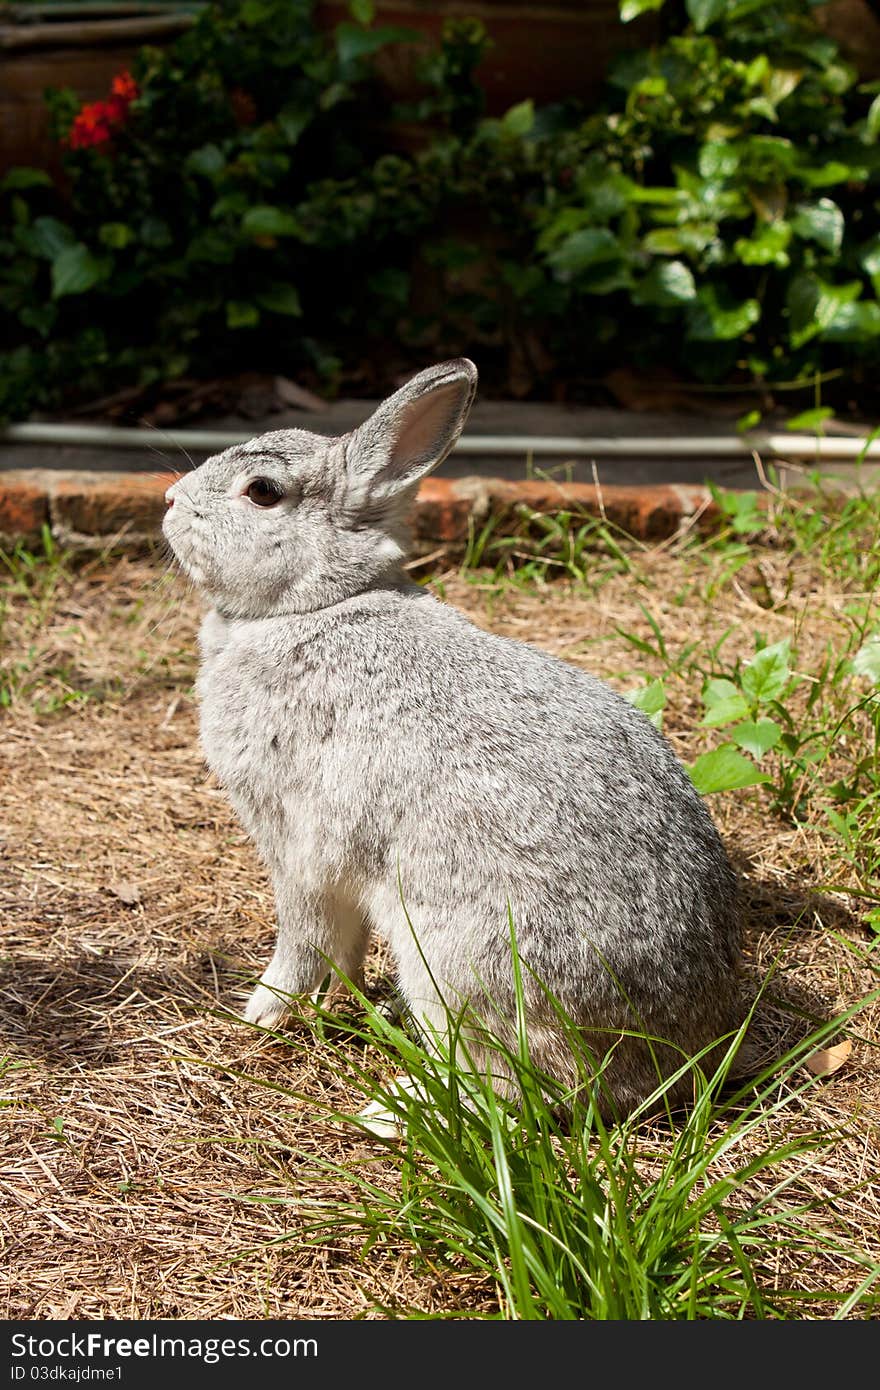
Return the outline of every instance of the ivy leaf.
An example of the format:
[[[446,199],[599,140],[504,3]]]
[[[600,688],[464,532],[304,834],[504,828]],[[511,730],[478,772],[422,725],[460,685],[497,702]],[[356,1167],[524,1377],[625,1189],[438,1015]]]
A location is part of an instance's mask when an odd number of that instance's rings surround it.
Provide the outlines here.
[[[628,194],[630,201],[640,204],[654,205],[666,208],[682,206],[684,201],[684,196],[679,188],[645,186],[632,182],[628,182]]]
[[[789,286],[786,301],[791,327],[790,340],[793,347],[798,348],[830,327],[843,307],[856,301],[862,293],[862,281],[852,281],[842,284],[832,284],[824,281],[810,272],[804,272],[793,278]]]
[[[688,15],[698,33],[702,33],[719,19],[727,7],[727,0],[686,0],[686,7]]]
[[[348,8],[353,18],[362,25],[366,25],[370,24],[375,16],[375,5],[373,0],[349,0]]]
[[[859,253],[859,264],[871,278],[876,293],[880,287],[880,235],[872,238],[863,245]]]
[[[295,235],[299,230],[299,224],[293,214],[275,206],[258,204],[248,209],[243,215],[241,225],[243,232],[252,237],[271,237]]]
[[[11,168],[0,180],[0,191],[4,192],[39,186],[51,186],[52,181],[48,174],[42,170],[24,166]]]
[[[584,288],[590,295],[604,295],[611,294],[619,290],[631,290],[633,281],[629,272],[622,264],[605,267],[599,267],[595,273],[591,273],[584,282]]]
[[[726,341],[742,337],[760,318],[761,310],[758,301],[754,299],[735,302],[727,295],[718,291],[714,285],[708,283],[699,290],[689,312],[688,338],[694,341]]]
[[[625,24],[636,19],[646,12],[658,10],[663,6],[665,0],[622,0],[619,9],[621,21]]]
[[[280,110],[276,117],[277,124],[286,142],[291,146],[296,144],[311,122],[313,115],[312,111],[298,107],[292,104]]]
[[[656,679],[644,686],[624,693],[624,697],[629,703],[643,712],[657,729],[662,729],[663,713],[666,701],[666,694],[662,680]]]
[[[271,7],[267,0],[243,0],[240,9],[240,18],[243,24],[248,27],[253,27],[259,24],[268,17]]]
[[[734,253],[741,263],[747,265],[762,265],[771,264],[784,268],[789,265],[789,258],[786,249],[791,239],[792,231],[791,226],[785,220],[763,225],[752,237],[737,239],[733,246]]]
[[[748,85],[752,87],[760,86],[766,81],[770,71],[770,60],[766,53],[759,53],[747,66],[745,76]]]
[[[522,137],[528,134],[533,128],[535,117],[535,108],[533,99],[527,99],[509,108],[501,119],[501,125],[504,131],[510,135]]]
[[[58,310],[55,304],[50,302],[39,305],[26,306],[19,310],[18,316],[21,322],[26,326],[34,328],[42,337],[47,338],[57,322]]]
[[[829,198],[822,198],[813,203],[802,203],[796,209],[791,221],[791,226],[794,233],[803,239],[813,241],[832,254],[837,254],[842,246],[845,226],[843,214],[837,204]]]
[[[150,248],[162,250],[173,245],[173,236],[169,224],[162,219],[152,216],[147,216],[140,225],[140,237],[144,244]]]
[[[344,65],[373,54],[391,43],[418,41],[421,37],[417,30],[396,26],[384,26],[368,29],[346,22],[336,26],[335,32],[337,55],[340,63]]]
[[[352,95],[352,88],[350,84],[343,82],[333,82],[323,90],[318,99],[318,106],[321,111],[329,111]]]
[[[195,235],[185,251],[185,261],[195,264],[229,265],[233,261],[235,253],[235,242],[221,229],[206,227]]]
[[[620,246],[617,239],[611,231],[605,228],[589,228],[575,232],[549,255],[548,259],[555,270],[574,275],[595,265],[616,262],[620,257]]]
[[[743,692],[753,704],[766,703],[778,699],[789,683],[791,676],[789,638],[760,650],[742,670],[740,679]]]
[[[867,169],[836,160],[829,160],[815,167],[807,163],[800,163],[798,169],[798,178],[809,187],[815,188],[833,186],[845,183],[866,181],[868,174]]]
[[[708,680],[703,692],[703,702],[707,713],[701,722],[703,726],[717,727],[745,718],[749,712],[749,705],[738,687],[730,680],[719,678]]]
[[[206,178],[213,180],[224,170],[226,162],[221,150],[216,144],[209,143],[192,151],[187,157],[184,164],[186,170],[200,175]]]
[[[745,137],[740,143],[744,163],[747,164],[753,183],[765,186],[783,181],[799,169],[800,157],[797,147],[791,139],[781,136],[756,134]],[[749,190],[750,199],[757,191],[754,187]]]
[[[267,311],[293,317],[301,316],[302,308],[299,294],[293,285],[280,283],[272,286],[268,289],[259,293],[255,297],[259,305]]]
[[[677,227],[659,228],[649,231],[642,240],[642,248],[653,255],[676,255],[682,252],[697,255],[708,247],[717,234],[717,224],[713,222],[688,222]]]
[[[409,272],[395,267],[385,267],[369,277],[367,284],[371,292],[380,296],[385,302],[396,306],[401,310],[405,308],[409,299],[411,284],[411,276]]]
[[[767,752],[778,744],[783,732],[781,726],[773,720],[760,720],[756,722],[748,721],[738,725],[729,731],[730,737],[736,745],[758,760]]]
[[[863,343],[880,335],[880,304],[874,301],[846,303],[840,306],[831,323],[821,334],[823,341]]]
[[[259,322],[260,314],[258,307],[250,302],[232,300],[226,303],[226,322],[228,327],[232,329],[255,326]]]
[[[803,77],[802,69],[786,68],[773,68],[770,73],[766,82],[766,94],[774,109],[774,119],[776,119],[776,107],[798,87]]]
[[[62,250],[77,244],[76,236],[69,226],[52,217],[43,216],[35,219],[29,234],[30,248],[37,255],[53,261]]]
[[[701,146],[698,157],[698,172],[703,179],[727,178],[735,173],[740,163],[740,155],[735,146],[725,141],[709,141]]]
[[[880,94],[874,98],[869,108],[865,122],[864,139],[866,143],[875,144],[880,134]]]
[[[768,782],[771,778],[759,769],[751,759],[745,756],[732,744],[725,744],[712,751],[703,755],[686,769],[697,791],[704,796]]]
[[[100,258],[93,255],[83,243],[78,242],[60,250],[52,262],[52,298],[57,299],[67,295],[84,293],[107,276],[110,264],[107,258]]]
[[[842,62],[831,62],[825,68],[821,76],[822,84],[827,91],[834,95],[841,95],[850,89],[857,80],[857,71],[851,64]]]
[[[249,208],[249,200],[247,195],[244,191],[239,189],[232,193],[226,194],[215,201],[210,210],[210,218],[214,221],[221,221],[227,217],[241,219]]]
[[[101,225],[98,233],[101,243],[111,249],[122,249],[134,239],[134,233],[131,227],[124,223],[118,222],[109,222]]]
[[[643,240],[642,245],[645,250],[655,255],[676,255],[685,249],[683,239],[678,228],[658,228],[647,233]]]
[[[672,306],[691,301],[696,298],[696,287],[693,274],[687,265],[678,259],[672,261],[655,263],[647,275],[637,286],[632,295],[632,302],[643,305]]]

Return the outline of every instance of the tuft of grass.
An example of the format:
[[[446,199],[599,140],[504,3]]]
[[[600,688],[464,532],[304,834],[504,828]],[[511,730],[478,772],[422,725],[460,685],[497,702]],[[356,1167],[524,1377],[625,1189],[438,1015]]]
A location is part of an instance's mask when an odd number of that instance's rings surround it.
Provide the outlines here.
[[[68,704],[81,701],[84,697],[69,681],[70,672],[64,664],[47,671],[39,649],[39,636],[53,613],[70,575],[69,558],[56,544],[48,526],[43,525],[40,549],[32,550],[20,543],[9,553],[0,550],[0,572],[6,578],[0,594],[0,653],[11,644],[8,635],[15,617],[18,626],[15,654],[0,662],[0,708],[8,708],[17,700],[32,700],[37,682],[50,676],[53,688],[47,700],[33,699],[36,714],[51,713]]]
[[[523,503],[516,507],[517,524],[499,535],[499,516],[490,516],[478,530],[472,520],[458,573],[468,581],[489,590],[512,587],[521,589],[545,585],[556,579],[566,579],[590,592],[596,592],[614,575],[629,574],[639,583],[637,568],[630,554],[634,541],[606,519],[568,509],[549,513],[539,512]]]
[[[32,549],[19,543],[12,551],[0,553],[0,711],[20,704],[41,719],[74,708],[123,696],[129,682],[125,677],[91,677],[93,632],[82,620],[91,616],[88,591],[92,585],[102,589],[102,574],[117,554],[112,544],[93,554],[59,549],[48,526],[43,526],[40,547]],[[143,599],[113,613],[120,625],[143,629],[142,611],[148,607]],[[128,653],[138,676],[152,668],[153,660],[143,648],[129,646]],[[155,613],[154,597],[168,587],[169,575],[158,576],[149,606],[150,615]],[[170,658],[163,654],[160,660],[170,665]]]
[[[596,1104],[602,1075],[575,1024],[555,1000],[554,1007],[578,1064],[578,1082],[565,1090],[535,1067],[530,1057],[520,965],[513,942],[518,1038],[511,1048],[481,1029],[493,1059],[484,1073],[469,1065],[460,1014],[447,1008],[447,1030],[428,1045],[357,995],[363,1018],[334,1014],[318,1003],[299,1015],[299,1033],[272,1035],[297,1049],[315,1028],[331,1059],[365,1101],[377,1098],[400,1125],[401,1141],[374,1138],[362,1116],[327,1109],[328,1119],[365,1128],[372,1150],[342,1164],[303,1153],[277,1170],[278,1188],[253,1200],[290,1207],[297,1217],[295,1239],[322,1246],[352,1235],[365,1250],[395,1249],[428,1269],[469,1271],[491,1292],[495,1311],[473,1315],[515,1320],[783,1320],[814,1315],[819,1306],[829,1318],[874,1317],[880,1307],[880,1265],[866,1256],[838,1218],[831,1195],[821,1196],[823,1155],[841,1136],[828,1128],[803,1129],[803,1106],[820,1082],[802,1063],[851,1023],[868,999],[815,1029],[745,1085],[734,1089],[728,1076],[745,1024],[711,1075],[702,1069],[707,1052],[682,1064],[636,1112],[616,1125],[606,1124]],[[820,1250],[848,1273],[846,1291],[781,1284],[774,1257],[783,1248],[788,1262],[808,1264]],[[670,1085],[684,1073],[693,1080],[693,1103],[685,1114],[672,1115],[665,1099]],[[307,1195],[311,1181],[325,1189],[328,1179],[351,1195],[329,1201]],[[492,1086],[491,1072],[513,1078],[510,1098],[501,1097]],[[382,1307],[386,1316],[412,1316],[407,1307]],[[388,1075],[402,1069],[409,1081],[401,1088]],[[463,1316],[462,1309],[445,1308],[437,1316]]]

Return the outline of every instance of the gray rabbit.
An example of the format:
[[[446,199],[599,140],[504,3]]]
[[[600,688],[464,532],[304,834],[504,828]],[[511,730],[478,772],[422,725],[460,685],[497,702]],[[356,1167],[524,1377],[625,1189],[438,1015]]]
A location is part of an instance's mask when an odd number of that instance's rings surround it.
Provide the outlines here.
[[[667,743],[645,716],[602,682],[532,647],[482,631],[404,577],[408,512],[421,479],[443,460],[459,436],[475,393],[477,369],[461,358],[424,370],[383,403],[363,425],[342,438],[329,438],[294,429],[272,432],[215,456],[168,488],[164,533],[181,565],[211,603],[201,628],[199,690],[203,750],[272,876],[279,924],[276,952],[246,1007],[248,1021],[272,1028],[286,1012],[283,997],[313,992],[333,964],[356,979],[372,929],[389,943],[404,999],[426,1033],[447,1031],[446,1006],[486,1025],[509,1044],[516,1034],[510,917],[522,961],[531,1054],[535,1064],[564,1083],[574,1076],[571,1053],[544,985],[578,1024],[602,1074],[603,1110],[625,1114],[657,1088],[659,1078],[740,1024],[740,939],[736,881],[708,812]],[[687,1075],[669,1091],[673,1102],[686,1101],[694,1082]],[[475,1021],[468,1051],[485,1064]],[[625,1029],[661,1040],[651,1046]]]

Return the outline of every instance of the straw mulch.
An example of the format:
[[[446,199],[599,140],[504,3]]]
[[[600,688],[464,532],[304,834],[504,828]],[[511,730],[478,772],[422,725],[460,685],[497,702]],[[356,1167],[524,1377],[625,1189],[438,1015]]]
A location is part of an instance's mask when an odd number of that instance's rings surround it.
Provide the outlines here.
[[[262,868],[201,760],[192,687],[199,603],[190,590],[150,560],[122,557],[81,562],[59,574],[52,590],[8,585],[2,660],[13,701],[3,713],[0,782],[0,912],[4,934],[0,1012],[5,1062],[0,1197],[2,1316],[8,1318],[334,1318],[387,1315],[386,1308],[494,1310],[492,1291],[473,1276],[416,1265],[407,1249],[387,1244],[367,1252],[349,1238],[312,1246],[299,1239],[295,1207],[254,1200],[295,1191],[308,1154],[352,1164],[371,1144],[351,1126],[326,1120],[323,1104],[356,1109],[358,1102],[314,1038],[295,1048],[260,1037],[232,1017],[273,948],[272,904]],[[783,976],[812,1013],[853,1003],[872,982],[834,933],[866,938],[848,898],[812,892],[825,871],[804,833],[769,821],[758,793],[713,800],[713,810],[747,882],[752,907],[751,956],[761,970],[784,950]],[[537,643],[627,686],[639,661],[615,631],[620,626],[646,631],[639,600],[661,615],[668,644],[694,637],[696,623],[757,625],[735,590],[701,613],[672,601],[683,580],[673,555],[646,556],[650,598],[625,575],[612,578],[595,596],[556,587],[545,594],[485,591],[448,574],[444,593],[483,625]],[[838,1195],[837,1216],[880,1257],[878,1197],[862,1184],[877,1168],[878,1079],[867,1042],[799,1108],[802,1124],[846,1131],[824,1155],[812,1180]],[[774,1278],[812,1288],[853,1287],[859,1276],[817,1252],[808,1258],[780,1251]],[[670,713],[669,731],[684,755],[697,712],[685,703]],[[764,611],[760,624],[772,639],[790,624],[790,617]],[[301,1097],[258,1087],[259,1077],[284,1084]],[[345,1195],[343,1179],[326,1179],[323,1196]],[[868,1038],[877,1020],[866,1014],[858,1028]]]

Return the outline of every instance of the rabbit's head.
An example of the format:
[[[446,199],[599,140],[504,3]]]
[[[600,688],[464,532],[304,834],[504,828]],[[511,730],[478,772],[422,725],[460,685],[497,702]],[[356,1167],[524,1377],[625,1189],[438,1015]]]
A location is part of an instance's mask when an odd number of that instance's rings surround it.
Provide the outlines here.
[[[456,359],[422,371],[382,404],[367,421],[345,437],[331,438],[295,429],[270,432],[211,458],[168,488],[163,532],[180,564],[218,609],[229,617],[259,618],[286,612],[304,612],[328,606],[393,576],[398,570],[407,542],[406,515],[420,480],[443,460],[461,432],[476,389],[477,370],[468,359]]]

